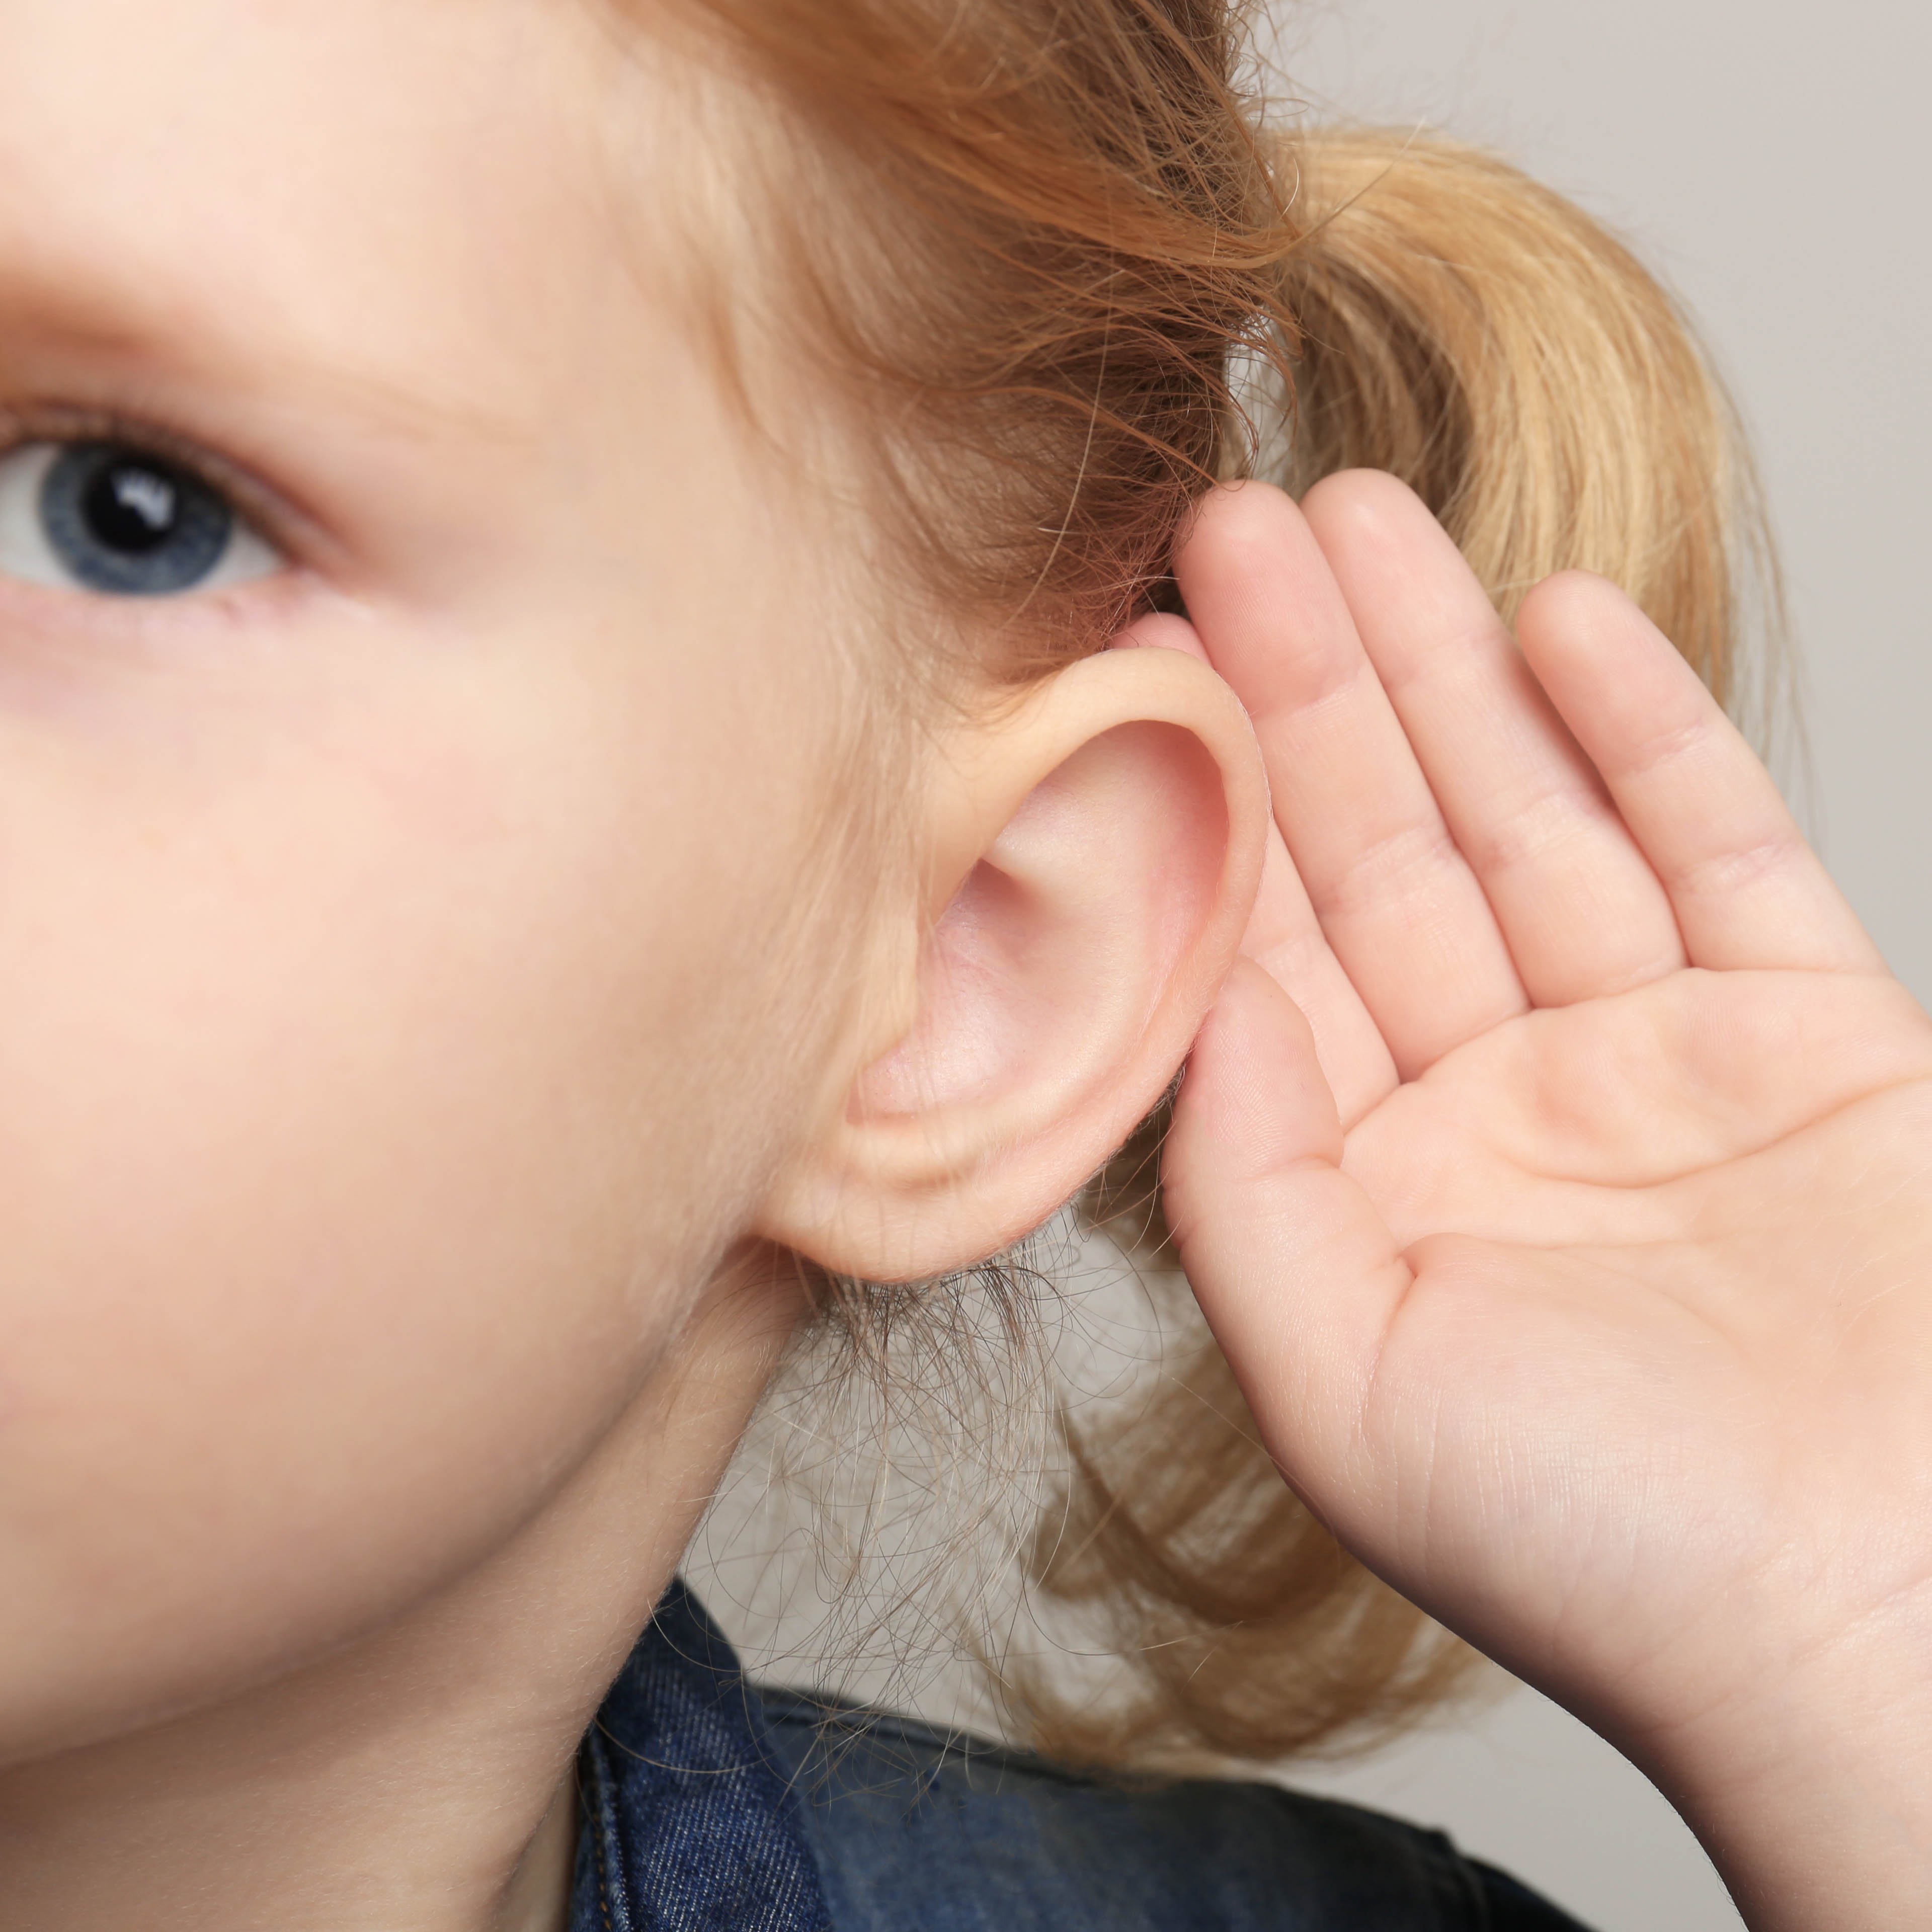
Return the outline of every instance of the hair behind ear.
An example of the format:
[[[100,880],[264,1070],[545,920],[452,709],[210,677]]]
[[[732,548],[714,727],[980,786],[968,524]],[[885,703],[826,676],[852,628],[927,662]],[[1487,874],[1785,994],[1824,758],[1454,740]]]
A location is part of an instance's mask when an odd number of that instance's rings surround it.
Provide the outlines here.
[[[1618,581],[1646,610],[1721,698],[1735,699],[1754,583],[1774,636],[1780,604],[1753,470],[1729,402],[1674,302],[1625,248],[1576,207],[1489,154],[1414,134],[1339,130],[1284,141],[1285,187],[1306,232],[1282,269],[1294,392],[1256,466],[1298,494],[1337,469],[1389,470],[1417,490],[1456,539],[1506,618],[1532,584],[1560,569],[1585,567]],[[1060,1699],[1042,1674],[1009,1669],[1006,1694],[1018,1723],[1048,1754],[1090,1762],[1186,1766],[1376,1742],[1456,1689],[1476,1659],[1348,1557],[1288,1489],[1262,1448],[1230,1369],[1184,1300],[1165,1310],[1173,1334],[1159,1385],[1127,1417],[1065,1424],[1071,1468],[1033,1556],[1035,1586],[1100,1624],[1133,1681],[1129,1696],[1106,1706]],[[1083,1204],[1145,1261],[1165,1259],[1154,1181],[1165,1107],[1114,1160]]]
[[[1731,404],[1676,302],[1621,243],[1575,206],[1493,156],[1466,146],[1398,131],[1338,130],[1288,141],[1283,158],[1309,231],[1286,268],[1286,304],[1299,324],[1293,432],[1280,479],[1297,494],[1334,470],[1364,466],[1392,471],[1418,490],[1453,536],[1507,618],[1533,584],[1561,568],[1584,568],[1611,578],[1638,602],[1724,702],[1737,697],[1739,638],[1755,591],[1762,618],[1776,625],[1780,604],[1756,476]]]

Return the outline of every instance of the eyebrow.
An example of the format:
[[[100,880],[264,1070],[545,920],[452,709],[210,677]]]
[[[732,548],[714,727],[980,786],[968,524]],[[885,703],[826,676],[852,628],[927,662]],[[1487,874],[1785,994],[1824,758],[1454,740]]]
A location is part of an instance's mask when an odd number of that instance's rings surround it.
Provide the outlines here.
[[[239,326],[232,304],[167,299],[148,278],[116,278],[97,260],[52,261],[0,248],[0,402],[16,362],[74,362],[104,366],[137,384],[158,378],[164,388],[200,386],[266,398],[296,398],[314,407],[348,409],[376,432],[412,437],[457,429],[493,440],[515,440],[525,432],[478,401],[425,394],[418,374],[350,364],[338,355],[306,352],[300,344],[277,349],[272,332]]]
[[[152,344],[154,332],[130,321],[130,304],[96,286],[76,287],[70,280],[25,270],[4,254],[0,254],[0,328],[10,338],[22,329],[50,334],[73,346],[123,354],[138,353]]]

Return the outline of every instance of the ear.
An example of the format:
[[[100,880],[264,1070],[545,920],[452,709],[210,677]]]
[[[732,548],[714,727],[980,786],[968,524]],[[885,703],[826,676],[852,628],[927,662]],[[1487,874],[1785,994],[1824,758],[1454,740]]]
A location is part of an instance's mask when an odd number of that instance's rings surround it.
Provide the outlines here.
[[[902,1016],[868,1063],[854,1066],[841,1106],[786,1170],[760,1218],[758,1232],[838,1274],[880,1281],[928,1279],[986,1258],[1044,1221],[1100,1168],[1155,1104],[1185,1055],[1236,952],[1257,888],[1267,820],[1266,784],[1246,716],[1178,619],[1148,620],[1121,642],[1163,640],[1182,648],[1114,649],[1067,667],[996,716],[963,725],[936,760],[922,820],[928,884],[906,944],[880,949],[898,982],[872,988],[880,1010]]]

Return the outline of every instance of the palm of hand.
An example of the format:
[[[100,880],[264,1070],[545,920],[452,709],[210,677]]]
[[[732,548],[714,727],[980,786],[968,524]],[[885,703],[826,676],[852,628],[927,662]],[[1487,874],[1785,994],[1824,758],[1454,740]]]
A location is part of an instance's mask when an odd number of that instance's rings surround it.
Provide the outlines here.
[[[1932,1533],[1901,1538],[1900,1526],[1932,1522],[1928,1391],[1932,1384],[1932,1024],[1892,980],[1876,974],[1681,971],[1623,994],[1510,1018],[1388,1095],[1348,1136],[1343,1164],[1382,1214],[1414,1276],[1388,1329],[1356,1420],[1364,1484],[1393,1489],[1398,1510],[1385,1562],[1492,1650],[1563,1688],[1640,1678],[1656,1720],[1749,1685],[1726,1676],[1786,1664],[1738,1645],[1735,1590],[1755,1586],[1813,1612],[1777,1625],[1794,1654],[1932,1580]]]
[[[1164,1170],[1168,1214],[1190,1278],[1288,1479],[1364,1559],[1451,1625],[1626,1742],[1689,1727],[1884,1618],[1917,1619],[1912,1643],[1932,1638],[1932,1023],[1889,975],[1735,730],[1640,612],[1595,580],[1555,580],[1524,606],[1520,652],[1426,512],[1388,478],[1340,477],[1294,507],[1251,486],[1210,504],[1180,566],[1198,640],[1176,628],[1150,639],[1202,650],[1246,701],[1270,768],[1280,836],[1248,945],[1191,1061]]]

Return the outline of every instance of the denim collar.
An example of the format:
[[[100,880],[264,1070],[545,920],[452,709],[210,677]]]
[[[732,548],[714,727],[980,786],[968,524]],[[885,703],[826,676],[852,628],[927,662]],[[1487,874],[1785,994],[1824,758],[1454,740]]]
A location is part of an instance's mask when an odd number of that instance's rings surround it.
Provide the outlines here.
[[[583,1745],[578,1771],[584,1816],[573,1882],[570,1932],[830,1932],[820,1878],[800,1823],[796,1801],[730,1646],[680,1581],[674,1582],[611,1690]]]

